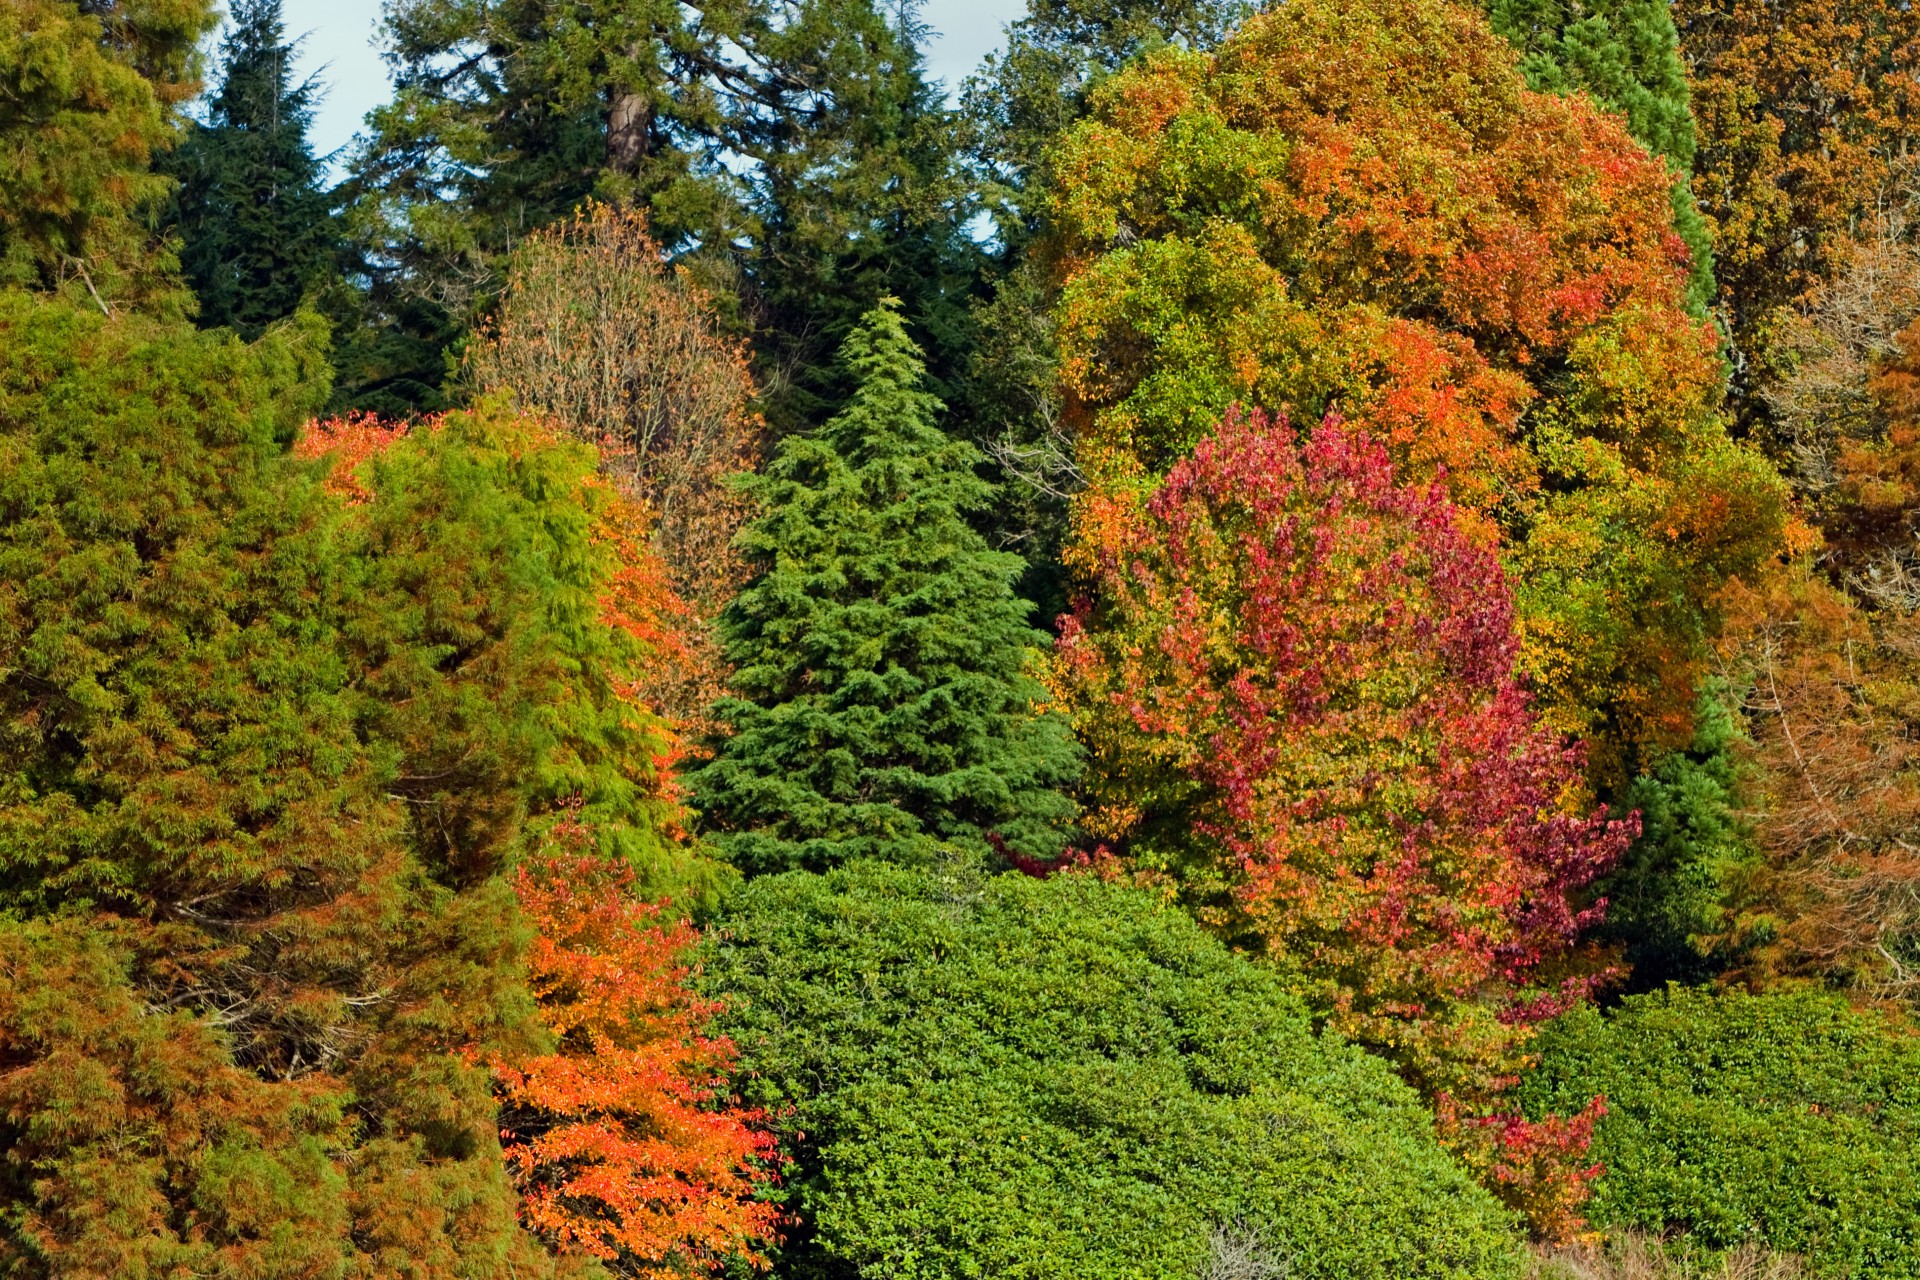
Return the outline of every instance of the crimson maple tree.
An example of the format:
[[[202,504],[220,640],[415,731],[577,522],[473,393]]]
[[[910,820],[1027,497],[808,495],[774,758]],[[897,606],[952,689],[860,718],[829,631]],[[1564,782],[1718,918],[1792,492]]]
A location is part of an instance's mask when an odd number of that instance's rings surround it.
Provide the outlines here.
[[[1392,1059],[1411,1083],[1484,1123],[1521,1065],[1531,1028],[1582,999],[1601,972],[1575,946],[1604,908],[1580,892],[1620,856],[1636,824],[1574,811],[1582,774],[1580,749],[1541,724],[1516,673],[1514,606],[1500,565],[1438,485],[1398,484],[1384,444],[1333,415],[1302,442],[1284,419],[1232,415],[1140,506],[1120,500],[1092,509],[1096,595],[1065,620],[1058,677],[1093,758],[1091,826],[1134,877],[1165,886],[1219,933],[1267,956],[1332,1027]],[[1509,1168],[1522,1202],[1575,1199],[1564,1188],[1537,1195],[1517,1173],[1579,1133],[1502,1116],[1496,1145],[1486,1123],[1455,1125],[1464,1145]]]

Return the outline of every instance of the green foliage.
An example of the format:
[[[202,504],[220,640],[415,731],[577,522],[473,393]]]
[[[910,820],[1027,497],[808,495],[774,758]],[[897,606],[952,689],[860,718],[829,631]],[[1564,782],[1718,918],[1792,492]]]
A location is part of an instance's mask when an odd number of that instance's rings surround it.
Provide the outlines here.
[[[184,300],[171,271],[173,262],[145,225],[169,187],[150,169],[150,159],[176,137],[179,104],[198,91],[198,41],[216,22],[211,0],[11,0],[0,11],[0,285],[51,290],[99,308],[132,306],[176,314]]]
[[[1588,1208],[1596,1223],[1684,1233],[1701,1246],[1729,1248],[1752,1241],[1803,1255],[1816,1274],[1886,1280],[1920,1275],[1920,1041],[1882,1018],[1815,991],[1719,995],[1676,987],[1630,999],[1608,1016],[1581,1009],[1552,1027],[1543,1038],[1541,1065],[1519,1087],[1530,1110],[1562,1107],[1597,1092],[1605,1095],[1610,1114],[1597,1126],[1593,1154],[1608,1167]]]
[[[742,536],[742,545],[763,566],[723,619],[736,694],[716,708],[733,729],[714,760],[691,776],[693,796],[728,859],[751,872],[827,866],[860,855],[919,861],[948,841],[982,857],[992,835],[1023,856],[1052,857],[1063,845],[1073,807],[1058,790],[1076,774],[1079,760],[1064,717],[1037,709],[1044,695],[1034,675],[1047,639],[1024,622],[1031,607],[1010,588],[1023,566],[1018,556],[992,551],[966,518],[992,501],[992,489],[973,472],[980,455],[933,425],[941,404],[925,391],[919,354],[891,300],[867,315],[842,352],[858,387],[847,407],[819,433],[785,439],[765,472],[746,486],[762,512]]]
[[[324,346],[312,321],[278,329],[259,342],[0,294],[0,927],[0,1041],[17,1093],[0,1118],[0,1147],[9,1152],[0,1242],[29,1274],[145,1275],[207,1265],[202,1244],[242,1238],[263,1249],[332,1256],[369,1271],[452,1278],[505,1265],[538,1276],[543,1261],[516,1224],[485,1061],[537,1039],[518,965],[524,934],[504,872],[530,820],[566,801],[609,830],[608,843],[640,863],[654,892],[712,883],[664,841],[663,733],[625,694],[647,652],[602,615],[600,600],[618,566],[595,525],[594,456],[497,414],[465,415],[406,437],[364,468],[343,504],[339,474],[286,449],[320,392]]]
[[[1669,981],[1701,981],[1731,964],[1728,911],[1739,881],[1759,860],[1749,828],[1738,812],[1745,770],[1741,753],[1747,738],[1721,683],[1711,682],[1701,693],[1695,712],[1693,741],[1686,749],[1670,752],[1629,784],[1616,808],[1640,813],[1641,832],[1620,863],[1597,887],[1608,900],[1602,936],[1622,945],[1636,990],[1654,990]]]
[[[332,265],[335,238],[320,166],[306,137],[319,89],[312,80],[295,83],[289,79],[298,44],[285,40],[280,0],[241,0],[223,45],[221,85],[208,101],[206,123],[194,125],[161,167],[180,181],[166,220],[182,239],[181,268],[201,304],[198,319],[203,327],[230,326],[249,339],[293,313],[306,293]]]
[[[1519,1265],[1504,1214],[1436,1146],[1427,1114],[1387,1067],[1330,1037],[1314,1038],[1303,1013],[1272,978],[1145,894],[1081,875],[955,879],[864,863],[819,876],[799,872],[750,882],[709,944],[705,982],[734,1001],[726,1023],[741,1052],[737,1077],[749,1100],[776,1110],[793,1164],[786,1195],[805,1221],[779,1264],[783,1276],[1146,1278],[1194,1275],[1207,1266],[1211,1231],[1234,1226],[1255,1235],[1295,1280],[1515,1276]]]
[[[1493,28],[1521,51],[1520,69],[1531,88],[1549,93],[1587,93],[1603,107],[1624,116],[1630,133],[1673,170],[1672,205],[1676,229],[1692,253],[1694,265],[1689,292],[1689,305],[1700,315],[1715,301],[1717,289],[1712,270],[1712,234],[1694,199],[1690,184],[1696,144],[1686,74],[1668,0],[1492,0],[1486,5]]]

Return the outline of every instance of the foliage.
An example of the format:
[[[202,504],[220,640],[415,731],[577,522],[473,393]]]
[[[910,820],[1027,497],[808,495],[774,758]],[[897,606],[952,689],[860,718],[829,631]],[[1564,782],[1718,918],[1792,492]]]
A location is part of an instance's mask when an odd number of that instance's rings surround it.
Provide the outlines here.
[[[603,465],[654,514],[656,538],[680,594],[715,615],[741,586],[745,569],[732,545],[745,514],[742,500],[721,482],[753,462],[759,425],[749,406],[755,392],[744,349],[725,335],[704,292],[668,266],[640,213],[595,203],[567,221],[534,233],[516,250],[497,317],[467,355],[472,376],[484,391],[508,390],[530,410],[552,415],[574,435],[601,446]]]
[[[1597,777],[1622,781],[1632,747],[1684,743],[1721,585],[1774,550],[1781,524],[1779,482],[1762,458],[1731,441],[1714,410],[1722,388],[1714,335],[1683,308],[1685,250],[1673,233],[1667,173],[1586,100],[1529,93],[1513,71],[1513,53],[1477,17],[1437,0],[1297,0],[1251,20],[1211,58],[1169,49],[1113,79],[1062,148],[1053,207],[1065,280],[1060,320],[1063,368],[1084,468],[1100,489],[1129,494],[1172,465],[1235,402],[1292,410],[1310,421],[1332,408],[1371,425],[1413,479],[1444,475],[1454,499],[1499,533],[1518,596],[1524,663],[1555,726],[1593,739]]]
[[[308,292],[334,266],[335,234],[319,161],[306,136],[320,91],[313,81],[291,82],[291,66],[298,44],[285,39],[281,0],[247,0],[234,8],[233,23],[222,44],[222,84],[206,103],[206,121],[192,125],[161,167],[179,181],[165,221],[181,237],[180,266],[200,305],[198,320],[203,327],[231,326],[247,338],[256,337],[270,324],[290,317]]]
[[[1388,1057],[1427,1096],[1450,1095],[1483,1116],[1516,1070],[1532,1025],[1580,997],[1585,983],[1560,967],[1571,944],[1601,913],[1578,905],[1579,891],[1618,858],[1634,826],[1569,815],[1566,797],[1578,791],[1579,756],[1538,723],[1515,676],[1511,601],[1495,556],[1475,544],[1439,488],[1398,486],[1383,447],[1333,418],[1300,443],[1286,424],[1257,416],[1229,420],[1173,471],[1139,515],[1126,506],[1102,522],[1094,603],[1066,623],[1059,670],[1092,762],[1090,829],[1117,843],[1127,869],[1148,883],[1164,883],[1215,932],[1261,953],[1329,1026]]]
[[[1920,435],[1920,404],[1913,391],[1920,362],[1920,252],[1911,228],[1917,193],[1910,190],[1875,218],[1871,227],[1845,246],[1845,262],[1808,302],[1781,322],[1773,344],[1779,373],[1763,390],[1773,421],[1774,442],[1822,535],[1821,561],[1828,574],[1876,605],[1907,610],[1920,603],[1915,576],[1920,566],[1920,490],[1914,479]]]
[[[454,0],[388,0],[387,32],[398,73],[395,101],[378,109],[346,193],[376,295],[428,299],[462,320],[476,316],[496,289],[503,256],[527,231],[564,218],[589,196],[643,207],[664,245],[746,310],[738,322],[755,330],[767,411],[777,434],[819,423],[844,397],[830,357],[863,312],[885,294],[902,297],[914,322],[940,338],[935,374],[965,366],[967,293],[976,251],[962,230],[973,209],[954,160],[953,118],[924,76],[913,9],[860,0],[769,0],[692,10],[665,3],[595,0],[559,8],[530,0],[476,6]]]
[[[463,415],[363,452],[357,504],[337,500],[327,470],[285,449],[318,390],[318,339],[310,321],[253,344],[138,319],[113,320],[11,293],[0,298],[0,899],[8,977],[22,990],[1,1030],[21,1093],[0,1119],[9,1152],[4,1245],[23,1274],[152,1274],[257,1250],[260,1264],[456,1276],[499,1265],[542,1275],[541,1250],[517,1228],[484,1059],[518,1051],[537,1031],[518,967],[525,936],[503,868],[540,814],[570,799],[654,885],[698,897],[713,875],[674,842],[676,803],[659,767],[670,738],[634,695],[634,672],[653,652],[609,610],[622,562],[598,536],[592,455],[495,415]],[[91,1096],[121,1108],[126,1122],[70,1123]],[[68,973],[71,989],[37,989]]]
[[[1549,1109],[1598,1091],[1608,1098],[1608,1115],[1596,1128],[1595,1152],[1608,1166],[1589,1207],[1597,1220],[1661,1233],[1678,1232],[1706,1248],[1730,1248],[1756,1241],[1803,1255],[1812,1274],[1871,1278],[1912,1276],[1920,1250],[1920,1184],[1914,1164],[1920,1130],[1920,1042],[1875,1014],[1856,1012],[1836,997],[1805,991],[1756,996],[1676,989],[1630,998],[1609,1016],[1582,1009],[1552,1027],[1543,1043],[1541,1067],[1520,1086],[1529,1106]]]
[[[176,139],[180,104],[199,90],[197,43],[216,21],[210,0],[12,0],[0,13],[0,183],[0,285],[48,290],[102,309],[134,307],[172,314],[182,304],[169,256],[142,223],[164,197],[169,185],[149,169],[150,159]]]
[[[716,1092],[733,1060],[733,1046],[703,1030],[718,1007],[688,992],[686,955],[698,938],[688,923],[663,918],[664,906],[634,897],[632,869],[592,854],[590,830],[570,823],[555,830],[550,846],[515,872],[515,891],[534,935],[526,966],[542,1024],[555,1042],[554,1052],[495,1066],[503,1090],[505,1158],[524,1194],[523,1219],[566,1252],[598,1258],[620,1275],[670,1276],[718,1268],[731,1256],[764,1266],[752,1244],[773,1238],[779,1218],[773,1205],[752,1198],[766,1176],[749,1170],[771,1154],[773,1140],[756,1113],[727,1105]]]
[[[1036,673],[1047,638],[1024,624],[1030,607],[1010,589],[1022,566],[1017,555],[991,551],[965,517],[992,501],[992,489],[975,475],[976,450],[943,436],[933,421],[942,406],[922,388],[922,362],[894,304],[889,301],[869,314],[842,352],[858,388],[847,407],[818,434],[783,439],[765,473],[745,487],[761,511],[742,539],[760,571],[723,619],[736,694],[715,709],[732,733],[689,782],[717,846],[735,865],[753,872],[831,865],[860,855],[922,861],[943,841],[984,857],[991,837],[1025,857],[1053,857],[1066,839],[1073,806],[1057,791],[1077,773],[1078,757],[1063,717],[1044,709]]]
[[[1800,563],[1737,595],[1740,626],[1729,659],[1751,692],[1747,705],[1756,774],[1756,839],[1765,859],[1745,887],[1742,916],[1733,922],[1751,944],[1746,973],[1756,983],[1782,974],[1816,976],[1853,987],[1861,996],[1913,996],[1920,981],[1920,864],[1912,843],[1920,805],[1920,776],[1911,757],[1912,726],[1920,698],[1920,616],[1892,609],[1870,614]]]
[[[1537,1263],[1527,1280],[1802,1280],[1806,1274],[1796,1257],[1750,1243],[1728,1251],[1704,1250],[1683,1239],[1676,1246],[1642,1233],[1615,1230],[1601,1237],[1537,1252]]]
[[[1668,0],[1492,0],[1486,5],[1493,28],[1521,51],[1520,69],[1531,89],[1557,93],[1586,92],[1601,106],[1624,117],[1630,133],[1674,172],[1671,199],[1675,227],[1693,256],[1688,303],[1700,315],[1718,299],[1712,268],[1711,230],[1696,205],[1690,183],[1696,147],[1687,80]]]
[[[1215,1227],[1254,1230],[1296,1277],[1514,1276],[1519,1268],[1504,1216],[1435,1146],[1426,1114],[1384,1066],[1330,1037],[1317,1038],[1278,981],[1144,894],[1081,875],[956,879],[865,863],[818,876],[799,872],[750,882],[710,939],[705,984],[735,1001],[726,1024],[740,1048],[739,1078],[750,1099],[777,1115],[792,1165],[787,1200],[806,1220],[780,1256],[780,1273],[797,1278],[836,1275],[1136,1277],[1196,1274],[1210,1258]]]
[[[1898,0],[1676,0],[1673,13],[1692,80],[1692,102],[1698,139],[1694,185],[1702,210],[1713,224],[1722,313],[1738,352],[1758,374],[1770,363],[1769,343],[1787,305],[1805,297],[1844,261],[1844,243],[1890,182],[1890,168],[1904,155],[1920,88],[1915,78],[1920,14]],[[1763,407],[1748,396],[1748,413]]]
[[[1753,770],[1739,696],[1717,677],[1703,689],[1696,711],[1694,740],[1685,750],[1669,752],[1627,786],[1617,808],[1639,814],[1640,832],[1618,865],[1596,884],[1607,900],[1606,918],[1597,935],[1620,948],[1635,990],[1655,990],[1670,981],[1705,981],[1740,961],[1743,942],[1734,913],[1759,860],[1751,814],[1741,811],[1752,799]]]
[[[962,99],[1001,245],[1012,254],[1024,249],[1043,218],[1044,200],[1033,198],[1045,190],[1049,151],[1076,121],[1086,115],[1091,89],[1140,55],[1169,45],[1209,51],[1255,9],[1243,0],[1033,0],[1020,18],[1007,26],[1005,48],[987,54],[978,72],[963,84]]]

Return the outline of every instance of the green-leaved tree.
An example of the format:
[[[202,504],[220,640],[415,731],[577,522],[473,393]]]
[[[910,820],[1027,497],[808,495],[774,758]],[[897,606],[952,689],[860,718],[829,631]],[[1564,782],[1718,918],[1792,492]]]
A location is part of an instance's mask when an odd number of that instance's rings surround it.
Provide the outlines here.
[[[693,779],[694,797],[727,857],[747,872],[826,867],[860,856],[912,861],[930,858],[942,843],[985,855],[991,835],[1022,856],[1052,857],[1063,845],[1073,806],[1060,790],[1077,773],[1078,755],[1063,717],[1041,709],[1044,693],[1032,674],[1047,638],[1026,624],[1030,607],[1011,587],[1024,565],[1017,555],[992,550],[966,517],[993,501],[993,488],[977,476],[978,451],[935,427],[940,401],[923,389],[924,364],[891,298],[867,314],[842,349],[856,388],[846,408],[817,433],[789,437],[749,490],[762,512],[742,537],[762,569],[724,618],[736,694],[717,708],[734,732]]]

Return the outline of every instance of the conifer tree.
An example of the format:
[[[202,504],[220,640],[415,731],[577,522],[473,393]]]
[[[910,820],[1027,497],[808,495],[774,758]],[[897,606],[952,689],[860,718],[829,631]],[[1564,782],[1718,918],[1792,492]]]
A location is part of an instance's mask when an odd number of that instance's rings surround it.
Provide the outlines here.
[[[936,429],[940,401],[922,389],[923,364],[893,299],[866,315],[842,350],[857,387],[847,407],[820,431],[783,440],[767,472],[748,485],[762,512],[742,537],[763,567],[725,618],[737,696],[719,704],[719,717],[734,729],[714,760],[693,775],[693,794],[726,856],[748,872],[827,866],[863,855],[907,862],[932,857],[942,841],[983,856],[991,838],[1019,856],[1053,857],[1062,846],[1073,807],[1057,788],[1073,780],[1079,759],[1063,717],[1037,708],[1044,695],[1032,672],[1047,638],[1025,625],[1030,606],[1012,592],[1020,557],[991,550],[965,517],[991,502],[994,490],[973,471],[981,455]]]
[[[181,268],[199,299],[202,327],[232,327],[251,339],[272,322],[291,316],[306,290],[326,271],[332,252],[332,224],[319,161],[307,136],[319,90],[312,78],[296,82],[289,78],[298,43],[286,40],[280,0],[239,0],[223,48],[223,81],[208,105],[208,121],[193,128],[163,166],[180,181],[169,220],[181,235]]]

